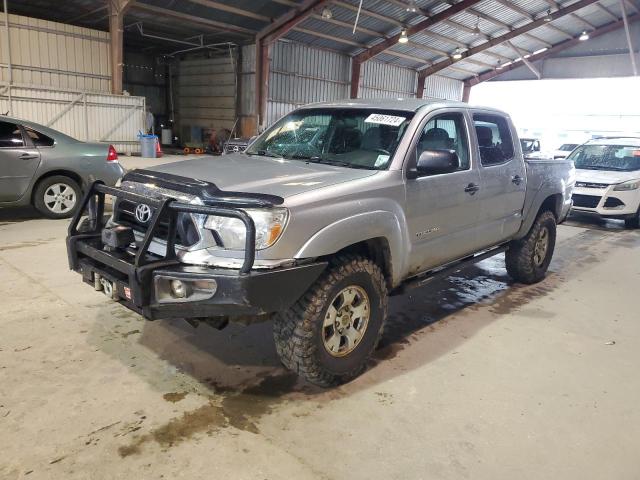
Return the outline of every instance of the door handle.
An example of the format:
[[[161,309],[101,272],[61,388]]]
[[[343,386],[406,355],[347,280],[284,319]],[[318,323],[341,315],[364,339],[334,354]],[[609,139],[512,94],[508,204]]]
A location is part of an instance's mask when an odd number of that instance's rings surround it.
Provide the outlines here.
[[[517,175],[514,175],[511,180],[515,185],[519,185],[523,182],[523,178],[521,176]]]
[[[470,182],[464,190],[465,192],[471,194],[469,195],[474,195],[480,188],[477,184],[471,183]]]
[[[25,153],[19,156],[20,159],[25,160],[34,159],[38,157],[37,155]]]

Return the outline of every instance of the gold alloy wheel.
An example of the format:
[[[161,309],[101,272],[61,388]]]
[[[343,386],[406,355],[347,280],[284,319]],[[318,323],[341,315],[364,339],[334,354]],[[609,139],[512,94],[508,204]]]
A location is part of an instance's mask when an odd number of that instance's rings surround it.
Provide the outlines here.
[[[365,290],[358,286],[352,285],[343,289],[335,296],[328,309],[323,324],[322,333],[324,347],[329,354],[335,357],[342,357],[349,354],[360,344],[368,326],[371,311],[369,298]]]

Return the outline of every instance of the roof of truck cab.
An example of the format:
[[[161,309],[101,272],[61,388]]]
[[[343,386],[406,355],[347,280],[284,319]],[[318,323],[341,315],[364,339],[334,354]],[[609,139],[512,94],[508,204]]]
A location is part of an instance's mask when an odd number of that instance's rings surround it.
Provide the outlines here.
[[[458,107],[459,108],[469,108],[493,111],[497,113],[504,114],[504,112],[492,108],[473,106],[472,108],[468,103],[439,99],[394,98],[381,98],[373,99],[350,99],[327,102],[314,103],[303,106],[302,109],[311,108],[357,108],[395,110],[400,111],[415,112],[422,107],[429,106],[436,108]]]

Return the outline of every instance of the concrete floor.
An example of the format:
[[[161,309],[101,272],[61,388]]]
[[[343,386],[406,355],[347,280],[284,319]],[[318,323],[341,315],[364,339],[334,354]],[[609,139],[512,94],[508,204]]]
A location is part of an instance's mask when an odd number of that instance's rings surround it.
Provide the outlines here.
[[[509,283],[501,257],[487,260],[463,273],[392,300],[388,331],[366,374],[342,388],[325,391],[303,384],[280,367],[272,342],[270,324],[214,330],[204,326],[194,329],[182,321],[146,322],[83,284],[78,275],[68,271],[63,238],[68,222],[41,219],[29,209],[0,210],[0,469],[0,478],[129,479],[133,478],[328,479],[640,479],[640,408],[638,285],[640,281],[640,231],[627,231],[614,222],[595,224],[573,220],[560,228],[558,247],[548,278],[538,285],[526,287]]]

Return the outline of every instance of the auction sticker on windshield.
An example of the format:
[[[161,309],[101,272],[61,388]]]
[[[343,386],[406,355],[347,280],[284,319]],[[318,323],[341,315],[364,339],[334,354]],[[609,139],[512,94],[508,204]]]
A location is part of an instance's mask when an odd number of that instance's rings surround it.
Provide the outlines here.
[[[406,119],[405,117],[389,115],[381,114],[372,114],[365,119],[365,123],[371,123],[387,125],[392,126],[398,126],[402,124]]]

